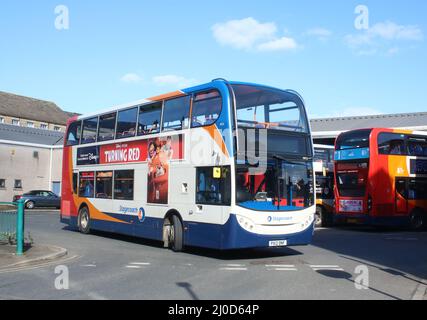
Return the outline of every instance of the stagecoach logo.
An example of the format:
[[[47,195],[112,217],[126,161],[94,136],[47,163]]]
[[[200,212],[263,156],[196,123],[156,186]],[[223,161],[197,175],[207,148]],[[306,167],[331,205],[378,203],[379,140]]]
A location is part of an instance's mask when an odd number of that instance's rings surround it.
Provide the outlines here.
[[[268,220],[269,223],[274,222],[278,223],[292,220],[292,217],[277,217],[269,216],[267,220]]]
[[[124,214],[130,214],[128,215],[136,214],[138,213],[138,209],[136,208],[132,208],[120,206],[120,207],[119,211]]]
[[[144,222],[145,218],[145,210],[141,207],[138,212],[138,218],[141,223]]]

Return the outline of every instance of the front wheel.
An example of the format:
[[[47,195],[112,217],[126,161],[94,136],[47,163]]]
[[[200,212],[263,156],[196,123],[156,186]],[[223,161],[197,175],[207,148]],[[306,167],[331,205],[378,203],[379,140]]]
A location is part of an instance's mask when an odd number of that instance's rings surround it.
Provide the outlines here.
[[[83,207],[79,210],[78,221],[78,227],[80,232],[84,234],[89,234],[90,232],[90,217],[89,210],[87,207]]]
[[[323,209],[320,207],[316,207],[315,220],[315,228],[319,228],[323,227],[323,218],[324,214],[323,213]]]
[[[412,212],[410,216],[410,226],[411,230],[415,231],[419,231],[426,227],[427,225],[427,219],[426,214],[419,210],[416,210]]]

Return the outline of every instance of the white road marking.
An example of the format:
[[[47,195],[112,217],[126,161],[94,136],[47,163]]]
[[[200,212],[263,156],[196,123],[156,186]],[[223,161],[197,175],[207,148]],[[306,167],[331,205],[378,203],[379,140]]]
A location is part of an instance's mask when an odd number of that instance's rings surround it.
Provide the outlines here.
[[[131,262],[130,265],[145,266],[151,265],[151,263],[145,262]]]
[[[272,269],[266,269],[269,271],[298,271],[298,269],[296,268],[276,268]]]
[[[243,264],[224,264],[221,266],[230,267],[245,267],[245,265]]]
[[[412,300],[417,301],[421,301],[425,299],[426,296],[427,298],[427,282],[421,282],[417,287],[417,288],[412,298]]]
[[[94,264],[88,264],[84,265],[81,265],[81,267],[96,268],[96,265]]]
[[[241,268],[233,267],[235,268],[229,267],[225,267],[227,268],[220,268],[221,271],[246,271],[249,269],[245,268]]]
[[[344,269],[339,266],[335,265],[311,265],[310,267],[315,271],[329,270],[334,271],[344,271]]]
[[[131,269],[141,269],[141,266],[131,265],[127,265],[126,268]]]

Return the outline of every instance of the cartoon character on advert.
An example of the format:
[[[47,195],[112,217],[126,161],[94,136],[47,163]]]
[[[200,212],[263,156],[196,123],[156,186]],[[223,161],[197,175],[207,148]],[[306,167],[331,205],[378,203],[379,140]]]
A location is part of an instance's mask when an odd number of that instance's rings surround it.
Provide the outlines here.
[[[162,204],[167,204],[168,192],[168,178],[169,162],[172,149],[171,144],[171,136],[162,141],[160,138],[159,138],[149,142],[148,147],[148,160],[147,158],[148,166],[148,202]]]

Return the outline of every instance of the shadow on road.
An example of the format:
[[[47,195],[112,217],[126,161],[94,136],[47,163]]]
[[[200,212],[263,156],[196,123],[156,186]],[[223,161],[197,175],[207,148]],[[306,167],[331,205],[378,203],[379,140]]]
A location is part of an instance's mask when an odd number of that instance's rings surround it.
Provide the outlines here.
[[[355,281],[351,279],[353,276],[349,273],[344,271],[334,270],[318,270],[316,272],[326,277],[335,279],[340,280],[348,281],[354,284],[355,284]],[[370,287],[365,287],[367,291],[368,289],[378,293],[382,295],[386,296],[395,300],[401,300],[401,299],[395,296],[394,296],[382,291],[369,286]]]
[[[203,248],[191,247],[186,247],[184,252],[181,254],[187,254],[221,260],[227,261],[234,260],[232,261],[241,260],[253,260],[273,258],[293,256],[301,255],[302,253],[293,249],[285,247],[283,248],[273,248],[251,249],[231,250],[223,251]],[[162,242],[118,234],[99,231],[91,231],[92,235],[111,239],[118,240],[150,247],[155,248],[163,249],[163,244]],[[72,228],[66,225],[63,230],[74,232],[79,232]]]
[[[409,232],[404,230],[392,229],[347,226],[330,229],[325,229],[316,231],[312,245],[335,253],[343,258],[348,259],[397,276],[401,276],[417,282],[419,280],[415,278],[426,278],[427,274],[427,232]]]

